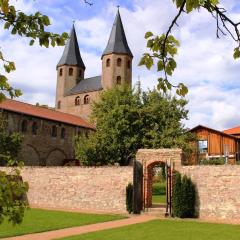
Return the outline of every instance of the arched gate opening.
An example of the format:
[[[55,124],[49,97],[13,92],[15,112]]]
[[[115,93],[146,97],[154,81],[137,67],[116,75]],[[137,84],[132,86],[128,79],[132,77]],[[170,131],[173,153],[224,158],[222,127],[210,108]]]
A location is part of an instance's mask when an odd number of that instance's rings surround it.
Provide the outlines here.
[[[182,150],[180,149],[139,149],[136,155],[136,160],[134,166],[134,186],[133,205],[135,213],[139,213],[143,210],[146,210],[150,208],[155,206],[155,199],[153,202],[153,184],[154,186],[156,172],[158,167],[164,165],[164,169],[162,166],[161,168],[163,172],[165,169],[166,177],[166,181],[161,183],[165,185],[165,202],[163,203],[159,202],[158,207],[166,209],[166,214],[171,214],[171,210],[172,204],[171,205],[172,193],[172,183],[173,169],[177,170],[181,166]]]

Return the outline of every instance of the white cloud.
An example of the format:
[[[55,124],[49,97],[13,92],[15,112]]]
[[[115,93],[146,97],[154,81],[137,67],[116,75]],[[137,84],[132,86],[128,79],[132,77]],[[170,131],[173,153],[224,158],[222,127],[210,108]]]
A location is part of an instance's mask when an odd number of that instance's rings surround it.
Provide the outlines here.
[[[181,42],[178,58],[178,67],[173,76],[173,82],[185,82],[189,87],[188,104],[190,120],[185,123],[190,127],[200,124],[219,129],[223,129],[240,124],[240,115],[237,110],[240,103],[239,97],[240,87],[239,77],[240,73],[240,61],[234,61],[232,56],[235,43],[228,37],[222,37],[220,40],[216,39],[216,25],[211,15],[205,11],[195,12],[189,15],[182,16],[178,23],[180,27],[175,27],[174,33]],[[17,71],[11,75],[13,83],[25,87],[24,101],[39,102],[43,104],[54,104],[54,99],[56,80],[56,71],[55,67],[62,53],[63,49],[59,47],[52,49],[46,49],[38,47],[29,47],[26,40],[21,40],[10,37],[6,39],[0,32],[0,37],[4,51],[8,51],[8,57],[17,61]],[[166,30],[176,13],[176,9],[170,0],[133,0],[133,11],[125,8],[120,9],[123,22],[129,45],[134,55],[133,64],[133,84],[137,81],[139,75],[144,88],[152,88],[156,85],[158,74],[154,71],[148,71],[143,67],[137,66],[142,54],[146,51],[144,35],[146,31],[150,30],[157,34],[161,33]],[[83,59],[87,68],[85,76],[93,76],[101,73],[101,54],[106,46],[116,11],[115,6],[110,0],[105,9],[100,11],[94,17],[76,21],[76,28]],[[54,13],[52,17],[55,28],[65,30],[66,22],[71,22],[71,16],[62,14],[61,19],[55,17],[61,15],[61,9],[57,8],[50,11],[49,14]],[[224,0],[223,5],[228,9],[233,10],[228,14],[235,19],[240,19],[240,13],[235,11],[237,0]],[[17,1],[20,7],[30,12],[35,9],[31,1]]]

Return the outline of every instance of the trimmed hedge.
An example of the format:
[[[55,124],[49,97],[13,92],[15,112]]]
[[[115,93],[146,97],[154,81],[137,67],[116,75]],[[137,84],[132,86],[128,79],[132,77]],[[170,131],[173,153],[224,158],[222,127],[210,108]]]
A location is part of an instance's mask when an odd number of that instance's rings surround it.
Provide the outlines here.
[[[133,211],[133,186],[130,182],[126,188],[126,208],[128,212],[128,213],[132,213]]]
[[[195,186],[192,182],[190,178],[189,178],[185,175],[182,177],[180,173],[176,173],[174,178],[173,187],[173,216],[183,218],[193,218],[195,215],[195,209],[196,195]]]

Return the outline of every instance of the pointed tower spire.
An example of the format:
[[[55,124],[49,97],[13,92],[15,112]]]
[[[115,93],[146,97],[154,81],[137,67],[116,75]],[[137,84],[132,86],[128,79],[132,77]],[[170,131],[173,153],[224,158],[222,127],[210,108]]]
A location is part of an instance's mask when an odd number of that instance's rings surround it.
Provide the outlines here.
[[[104,55],[115,53],[116,54],[126,54],[132,57],[133,57],[133,55],[128,45],[124,30],[120,14],[119,10],[119,6],[118,9],[116,17],[111,31],[110,38],[109,38],[107,46],[102,55],[102,59]]]
[[[77,66],[83,68],[85,71],[85,66],[81,57],[81,56],[78,43],[74,25],[74,23],[71,31],[70,36],[67,42],[62,56],[58,64],[57,63],[57,67],[64,65],[66,65]]]

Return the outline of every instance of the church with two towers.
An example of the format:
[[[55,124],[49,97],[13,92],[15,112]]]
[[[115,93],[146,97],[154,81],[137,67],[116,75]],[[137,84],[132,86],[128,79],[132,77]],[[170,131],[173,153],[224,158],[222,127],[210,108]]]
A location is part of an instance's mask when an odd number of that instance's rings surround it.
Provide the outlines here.
[[[132,85],[132,63],[133,55],[128,45],[121,18],[120,14],[118,10],[110,35],[107,45],[101,57],[102,63],[102,73],[101,75],[88,78],[85,78],[85,73],[86,67],[82,59],[74,26],[71,31],[69,40],[67,42],[61,58],[57,65],[57,80],[56,95],[55,110],[79,116],[85,119],[88,119],[91,113],[91,102],[98,101],[100,93],[104,90],[110,89],[118,85],[126,84],[130,86]]]

